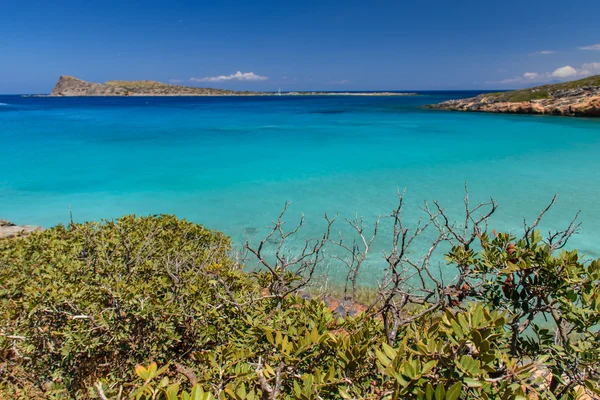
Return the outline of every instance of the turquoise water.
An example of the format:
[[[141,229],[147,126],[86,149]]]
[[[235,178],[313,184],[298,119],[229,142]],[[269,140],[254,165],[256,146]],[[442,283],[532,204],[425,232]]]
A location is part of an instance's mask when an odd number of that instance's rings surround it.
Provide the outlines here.
[[[228,233],[236,243],[261,235],[287,200],[292,202],[287,218],[292,223],[305,213],[306,223],[302,238],[320,236],[323,212],[341,216],[337,228],[350,237],[343,219],[361,215],[370,223],[379,215],[388,215],[397,203],[396,189],[406,189],[406,220],[414,224],[422,213],[418,208],[424,200],[439,200],[450,214],[461,219],[463,184],[468,183],[473,201],[494,197],[501,205],[490,228],[520,233],[524,217],[533,220],[556,192],[559,196],[557,206],[549,213],[543,228],[562,228],[581,209],[582,230],[569,244],[592,257],[600,257],[600,246],[596,239],[600,224],[600,121],[557,117],[475,114],[425,110],[419,106],[473,93],[430,93],[408,97],[339,97],[125,98],[24,98],[0,95],[0,217],[24,224],[52,225],[69,220],[70,209],[76,221],[118,217],[123,214],[170,213]],[[390,235],[383,229],[372,259],[365,268],[364,283],[372,282],[381,270],[380,251],[390,246]],[[344,274],[338,265],[328,259],[329,273],[335,280]],[[423,248],[420,243],[413,251],[416,256]]]

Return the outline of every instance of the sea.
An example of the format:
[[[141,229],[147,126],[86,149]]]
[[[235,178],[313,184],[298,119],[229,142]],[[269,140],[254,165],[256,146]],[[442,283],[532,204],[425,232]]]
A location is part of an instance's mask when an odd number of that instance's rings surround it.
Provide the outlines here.
[[[420,219],[427,217],[422,208],[437,201],[451,220],[464,225],[465,185],[472,206],[494,199],[500,206],[489,222],[489,229],[522,235],[524,220],[532,222],[557,193],[557,201],[540,225],[542,233],[566,227],[578,211],[581,228],[566,246],[589,258],[600,258],[600,119],[453,112],[425,109],[423,105],[476,95],[480,92],[449,91],[400,96],[145,97],[67,98],[0,96],[0,218],[19,223],[48,227],[61,223],[111,219],[127,214],[171,214],[227,233],[238,250],[247,241],[254,245],[265,236],[287,202],[291,202],[284,216],[285,229],[292,230],[304,215],[303,228],[285,244],[290,258],[299,253],[307,239],[322,237],[326,224],[323,216],[338,217],[332,229],[332,240],[351,244],[359,239],[348,221],[363,220],[365,237],[371,236],[375,220],[381,218],[378,234],[359,278],[360,285],[375,285],[385,269],[384,255],[392,246],[391,212],[398,206],[398,192],[405,194],[401,215],[406,228],[415,230]],[[334,255],[344,253],[334,242],[322,261],[323,272],[333,283],[343,281],[347,271]],[[436,232],[429,228],[408,252],[416,260],[424,254]],[[440,249],[434,265],[445,276],[453,274]]]

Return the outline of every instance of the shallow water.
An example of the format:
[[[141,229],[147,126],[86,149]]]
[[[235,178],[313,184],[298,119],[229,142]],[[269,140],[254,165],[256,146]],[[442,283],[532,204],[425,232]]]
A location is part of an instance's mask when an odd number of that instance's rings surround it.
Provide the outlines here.
[[[450,214],[461,218],[463,186],[468,183],[473,203],[493,196],[501,205],[490,227],[499,230],[521,232],[524,216],[532,221],[557,192],[559,202],[547,216],[543,228],[562,228],[581,209],[582,230],[568,245],[592,257],[600,257],[600,246],[596,239],[600,226],[600,120],[554,117],[458,113],[421,109],[421,105],[474,93],[429,93],[418,96],[400,97],[333,97],[105,98],[26,98],[0,95],[0,148],[2,152],[0,175],[0,217],[24,224],[52,225],[69,220],[70,209],[76,221],[111,218],[130,213],[143,214],[170,213],[228,233],[238,245],[248,237],[259,237],[287,201],[293,201],[288,213],[290,224],[303,214],[307,215],[302,237],[318,237],[323,228],[322,215],[340,213],[337,227],[350,237],[343,219],[361,215],[370,223],[379,215],[388,215],[397,203],[396,189],[406,189],[405,219],[414,224],[422,213],[418,208],[424,200],[439,200]],[[381,270],[380,252],[392,242],[384,224],[373,258],[365,267],[362,283],[372,283]],[[332,262],[329,273],[335,281],[340,279],[344,272]],[[422,242],[413,250],[415,255],[424,250]]]

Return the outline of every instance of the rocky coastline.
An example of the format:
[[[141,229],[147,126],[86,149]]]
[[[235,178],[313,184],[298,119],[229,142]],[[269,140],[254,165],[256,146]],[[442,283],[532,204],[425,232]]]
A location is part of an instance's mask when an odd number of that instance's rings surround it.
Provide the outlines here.
[[[507,92],[489,93],[483,94],[470,98],[445,101],[441,103],[427,106],[426,108],[456,111],[525,114],[540,114],[569,116],[600,117],[600,75],[575,81],[551,85],[547,85],[526,89]]]
[[[23,226],[17,225],[9,221],[4,220],[0,219],[0,239],[5,239],[19,236],[23,236],[27,235],[32,232],[42,230],[44,229],[40,226],[24,225]]]

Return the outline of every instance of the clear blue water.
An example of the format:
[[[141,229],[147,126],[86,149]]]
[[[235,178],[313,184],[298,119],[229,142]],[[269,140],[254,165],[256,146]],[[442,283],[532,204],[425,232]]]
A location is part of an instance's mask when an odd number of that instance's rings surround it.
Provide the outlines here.
[[[490,228],[520,233],[524,216],[532,221],[556,192],[560,198],[546,219],[543,229],[565,227],[577,210],[581,210],[582,231],[569,243],[591,257],[600,257],[600,245],[596,239],[600,228],[600,121],[557,117],[458,113],[421,109],[421,105],[469,95],[474,93],[432,93],[408,97],[256,97],[180,98],[23,98],[16,96],[0,96],[0,217],[24,224],[52,225],[69,220],[70,209],[76,221],[111,218],[130,213],[141,214],[170,213],[228,233],[237,244],[263,233],[287,200],[292,202],[288,217],[292,223],[304,212],[307,223],[302,237],[320,236],[323,212],[340,215],[339,229],[349,235],[343,219],[361,215],[371,222],[379,215],[388,215],[396,203],[396,188],[406,189],[406,220],[414,223],[422,213],[418,207],[423,201],[440,200],[450,214],[461,217],[464,182],[468,183],[473,201],[494,197],[501,206]],[[391,240],[384,228],[362,282],[371,283],[381,269],[379,251],[389,246]],[[344,273],[332,260],[329,273],[335,281]],[[420,243],[414,250],[415,255],[424,249]]]

